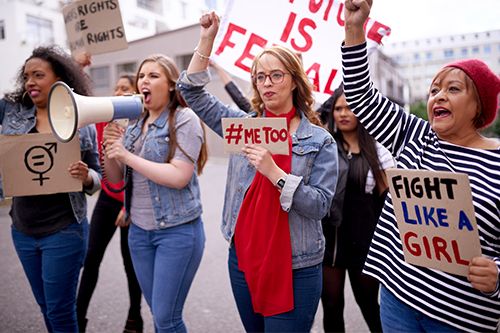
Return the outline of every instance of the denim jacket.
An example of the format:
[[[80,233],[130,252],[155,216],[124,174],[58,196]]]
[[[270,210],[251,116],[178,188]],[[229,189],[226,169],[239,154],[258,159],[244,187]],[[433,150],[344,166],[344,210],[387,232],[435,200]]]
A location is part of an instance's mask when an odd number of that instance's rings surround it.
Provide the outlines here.
[[[324,253],[325,242],[322,230],[321,220],[329,211],[336,185],[338,172],[337,163],[337,149],[336,144],[332,137],[325,129],[311,124],[305,116],[299,111],[301,119],[298,129],[292,136],[292,169],[286,180],[280,196],[281,208],[289,213],[289,221],[292,250],[292,265],[293,269],[308,267],[322,262]],[[177,87],[186,101],[202,120],[220,136],[222,136],[221,118],[230,117],[248,117],[245,112],[227,107],[203,88],[210,78],[207,71],[188,75],[184,71],[177,83]],[[234,234],[237,217],[245,195],[254,178],[256,170],[242,154],[231,154],[229,160],[221,230],[226,240],[230,242]]]
[[[191,221],[199,217],[202,213],[202,209],[200,191],[195,164],[195,169],[189,182],[183,189],[176,189],[160,185],[148,179],[149,187],[156,225],[158,229],[170,227]],[[144,158],[153,162],[164,163],[168,154],[170,146],[169,141],[168,116],[169,111],[165,110],[149,127],[144,143]],[[128,128],[125,138],[124,145],[130,152],[141,134],[145,118],[143,117],[133,125]],[[133,184],[131,174],[125,172],[127,183],[127,187],[125,193],[125,206],[128,218],[130,212],[131,196]]]
[[[75,218],[80,223],[87,215],[87,205],[85,193],[90,195],[96,192],[100,187],[100,170],[97,147],[95,126],[91,125],[79,129],[79,134],[81,154],[81,160],[87,164],[89,168],[89,173],[93,180],[93,184],[92,188],[86,188],[81,192],[72,192],[68,193]],[[10,135],[28,134],[36,125],[35,107],[26,108],[19,104],[9,102],[4,99],[0,99],[0,123],[2,126],[1,134]],[[3,192],[0,185],[0,199],[3,199]]]

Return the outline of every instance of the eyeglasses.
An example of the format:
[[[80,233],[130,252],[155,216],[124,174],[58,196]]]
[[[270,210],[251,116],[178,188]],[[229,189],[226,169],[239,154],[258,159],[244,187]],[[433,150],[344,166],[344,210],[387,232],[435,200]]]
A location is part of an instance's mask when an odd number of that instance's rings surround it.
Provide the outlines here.
[[[277,84],[282,83],[286,74],[290,74],[291,73],[286,73],[280,70],[274,70],[267,74],[260,72],[253,76],[253,79],[256,85],[263,85],[265,82],[268,76],[272,84]]]

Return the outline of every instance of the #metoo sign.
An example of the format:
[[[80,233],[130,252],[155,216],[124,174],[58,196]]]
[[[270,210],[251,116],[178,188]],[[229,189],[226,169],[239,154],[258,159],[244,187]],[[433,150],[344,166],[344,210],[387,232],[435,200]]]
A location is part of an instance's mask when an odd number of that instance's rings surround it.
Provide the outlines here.
[[[481,251],[470,186],[467,174],[418,170],[388,169],[386,173],[388,177],[390,191],[404,252],[406,262],[417,265],[432,268],[459,275],[467,276],[469,263],[472,258],[481,255]]]
[[[262,118],[222,118],[221,120],[223,133],[224,149],[226,153],[239,153],[246,144],[254,144],[259,145],[267,149],[273,154],[289,155],[289,148],[287,124],[285,118],[270,118],[264,117]]]
[[[251,64],[256,55],[265,48],[277,44],[285,46],[294,51],[301,53],[305,71],[313,84],[315,92],[320,93],[319,99],[326,99],[341,82],[341,56],[340,49],[344,36],[343,0],[262,0],[244,1],[228,0],[215,43],[212,58],[219,64],[234,75],[245,80],[250,80],[250,72]],[[390,35],[390,28],[370,18],[364,23],[367,36],[368,48],[377,47],[381,42],[383,37]]]

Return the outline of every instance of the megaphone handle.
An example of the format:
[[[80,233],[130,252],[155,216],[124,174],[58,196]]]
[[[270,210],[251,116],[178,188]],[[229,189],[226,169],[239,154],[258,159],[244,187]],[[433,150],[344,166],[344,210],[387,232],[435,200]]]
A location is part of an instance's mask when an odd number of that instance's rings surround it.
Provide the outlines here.
[[[110,191],[114,193],[120,193],[125,190],[126,187],[131,176],[132,168],[127,165],[126,165],[125,169],[124,180],[124,185],[119,188],[112,187],[106,175],[104,164],[104,157],[105,147],[103,143],[102,146],[102,152],[100,155],[100,159],[101,167],[103,178],[103,183],[106,188]],[[133,145],[130,149],[126,149],[128,150],[132,153],[134,152],[134,148]]]

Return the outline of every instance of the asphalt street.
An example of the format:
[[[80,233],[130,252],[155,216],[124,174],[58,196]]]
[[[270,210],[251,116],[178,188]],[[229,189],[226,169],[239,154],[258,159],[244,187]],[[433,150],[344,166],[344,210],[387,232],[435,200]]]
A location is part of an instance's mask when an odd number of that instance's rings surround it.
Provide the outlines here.
[[[184,318],[189,332],[244,332],[238,315],[231,291],[227,269],[227,243],[223,238],[219,229],[222,209],[227,167],[227,159],[223,157],[210,159],[203,173],[200,177],[200,182],[204,212],[202,216],[206,234],[205,252],[185,305]],[[46,331],[39,308],[35,301],[13,246],[10,233],[9,202],[0,203],[0,333],[37,333]],[[122,332],[128,309],[128,295],[125,276],[119,248],[119,233],[116,232],[108,248],[101,266],[99,281],[89,308],[87,333],[95,333]],[[367,327],[353,298],[348,281],[346,281],[346,296],[345,319],[347,332],[368,332]],[[154,332],[149,308],[143,299],[142,311],[145,322],[145,332]],[[322,310],[319,306],[312,332],[322,332]],[[97,196],[97,194],[89,198],[89,217]]]

